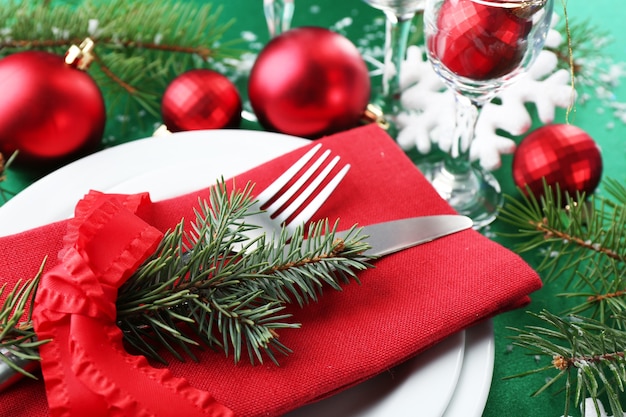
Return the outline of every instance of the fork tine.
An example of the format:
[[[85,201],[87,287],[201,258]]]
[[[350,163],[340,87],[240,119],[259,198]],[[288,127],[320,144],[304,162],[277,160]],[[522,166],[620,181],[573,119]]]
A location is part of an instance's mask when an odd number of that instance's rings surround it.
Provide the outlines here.
[[[327,158],[330,154],[330,150],[326,150],[316,161],[312,163],[310,167],[297,179],[291,187],[287,190],[275,201],[269,206],[266,210],[270,215],[278,211],[296,192],[302,188],[306,181],[308,181],[315,172]]]
[[[350,164],[346,164],[339,172],[293,220],[288,223],[297,226],[306,222],[316,213],[321,206],[328,198],[343,179],[350,168]],[[292,214],[295,209],[301,205],[328,174],[332,168],[328,168],[328,172],[322,172],[303,194],[296,199],[290,206],[277,217],[278,221],[283,222]],[[339,157],[335,157],[335,164],[339,161]],[[284,214],[288,211],[290,211],[289,215]]]
[[[335,156],[328,164],[313,180],[286,208],[274,218],[281,223],[287,220],[303,203],[313,192],[324,179],[327,178],[331,170],[335,167],[339,160],[339,156]],[[279,209],[287,200],[285,200],[281,205],[276,207],[274,211],[268,210],[271,215]],[[304,180],[299,186],[298,189],[304,184]]]
[[[260,205],[262,205],[268,201],[281,190],[314,155],[320,148],[322,144],[318,144],[313,147],[271,184],[260,193],[257,197]]]

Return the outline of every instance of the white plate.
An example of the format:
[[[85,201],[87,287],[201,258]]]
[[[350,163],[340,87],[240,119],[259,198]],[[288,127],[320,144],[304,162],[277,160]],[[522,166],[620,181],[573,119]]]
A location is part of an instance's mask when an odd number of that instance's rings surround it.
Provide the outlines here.
[[[460,417],[464,416],[475,417],[482,416],[491,385],[495,352],[494,347],[493,324],[489,319],[466,330],[464,359],[461,371],[454,394],[445,411],[444,417]]]
[[[228,178],[310,142],[303,139],[266,132],[237,130],[186,131],[163,137],[142,139],[102,151],[65,166],[31,185],[0,208],[0,235],[6,235],[70,217],[75,203],[91,189],[112,192],[132,192],[149,191],[154,201],[193,191],[211,185],[218,177]],[[292,412],[289,417],[319,416],[356,417],[418,416],[423,417],[469,417],[481,415],[490,386],[493,362],[493,338],[490,328],[479,327],[452,336],[428,351],[387,372],[335,396]]]

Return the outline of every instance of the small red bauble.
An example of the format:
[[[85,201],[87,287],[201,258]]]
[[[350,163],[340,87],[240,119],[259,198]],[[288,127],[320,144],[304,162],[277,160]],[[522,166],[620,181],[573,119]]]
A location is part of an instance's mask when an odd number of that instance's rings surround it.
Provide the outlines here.
[[[185,72],[174,79],[169,85],[163,95],[161,109],[163,122],[171,132],[207,129],[234,128],[239,126],[241,119],[242,104],[240,96],[234,84],[225,76],[217,72],[206,69],[196,69]]]
[[[428,39],[430,52],[451,72],[460,76],[481,81],[500,77],[509,73],[520,65],[526,50],[523,42],[532,27],[532,21],[526,16],[521,16],[510,8],[495,8],[470,0],[444,0],[437,22],[437,33]]]
[[[269,130],[309,138],[314,138],[355,127],[362,117],[370,99],[370,79],[366,65],[356,47],[346,38],[327,29],[316,27],[302,27],[290,30],[272,39],[260,53],[251,71],[248,89],[250,102],[261,125]]]
[[[571,197],[575,197],[577,192],[583,192],[587,195],[592,194],[600,181],[603,165],[600,151],[595,141],[583,130],[575,126],[564,124],[556,124],[541,127],[532,132],[521,141],[514,155],[512,168],[514,181],[523,191],[527,186],[535,196],[542,196],[544,190],[543,181],[544,177],[547,184],[554,187],[558,184],[563,197],[567,192]]]
[[[102,139],[106,118],[105,105],[99,88],[87,73],[65,63],[64,57],[42,51],[27,51],[10,55],[0,60],[0,152],[8,156],[18,149],[17,162],[56,162],[95,149]]]

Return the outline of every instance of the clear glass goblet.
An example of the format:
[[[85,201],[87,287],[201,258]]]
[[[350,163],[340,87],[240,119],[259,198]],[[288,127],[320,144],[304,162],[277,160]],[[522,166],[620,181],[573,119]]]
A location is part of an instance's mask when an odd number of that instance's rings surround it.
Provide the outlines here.
[[[263,0],[264,11],[269,33],[271,39],[290,29],[292,19],[295,7],[294,0]]]
[[[386,115],[391,118],[399,113],[400,109],[400,67],[406,56],[407,44],[411,27],[416,14],[423,12],[425,0],[362,0],[373,7],[383,11],[386,17],[386,27],[384,53],[384,68],[382,76],[382,92],[378,103]]]
[[[489,224],[496,218],[502,199],[500,186],[493,174],[470,161],[470,148],[474,135],[476,122],[481,108],[521,74],[532,64],[544,45],[553,12],[553,0],[426,0],[424,15],[425,40],[428,57],[436,72],[455,93],[456,105],[456,118],[452,147],[440,162],[419,167],[442,197],[460,213],[472,218],[477,229]]]

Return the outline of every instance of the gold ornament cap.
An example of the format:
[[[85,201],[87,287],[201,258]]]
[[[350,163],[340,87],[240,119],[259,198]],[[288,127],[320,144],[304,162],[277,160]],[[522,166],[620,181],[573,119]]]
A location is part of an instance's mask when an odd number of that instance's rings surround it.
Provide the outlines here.
[[[370,103],[367,106],[362,117],[362,123],[375,123],[384,130],[389,130],[390,124],[388,120],[385,116],[382,110],[379,106]]]
[[[94,40],[87,38],[79,45],[72,45],[68,50],[65,56],[65,62],[66,64],[83,71],[87,70],[94,59],[92,52],[95,46]]]

